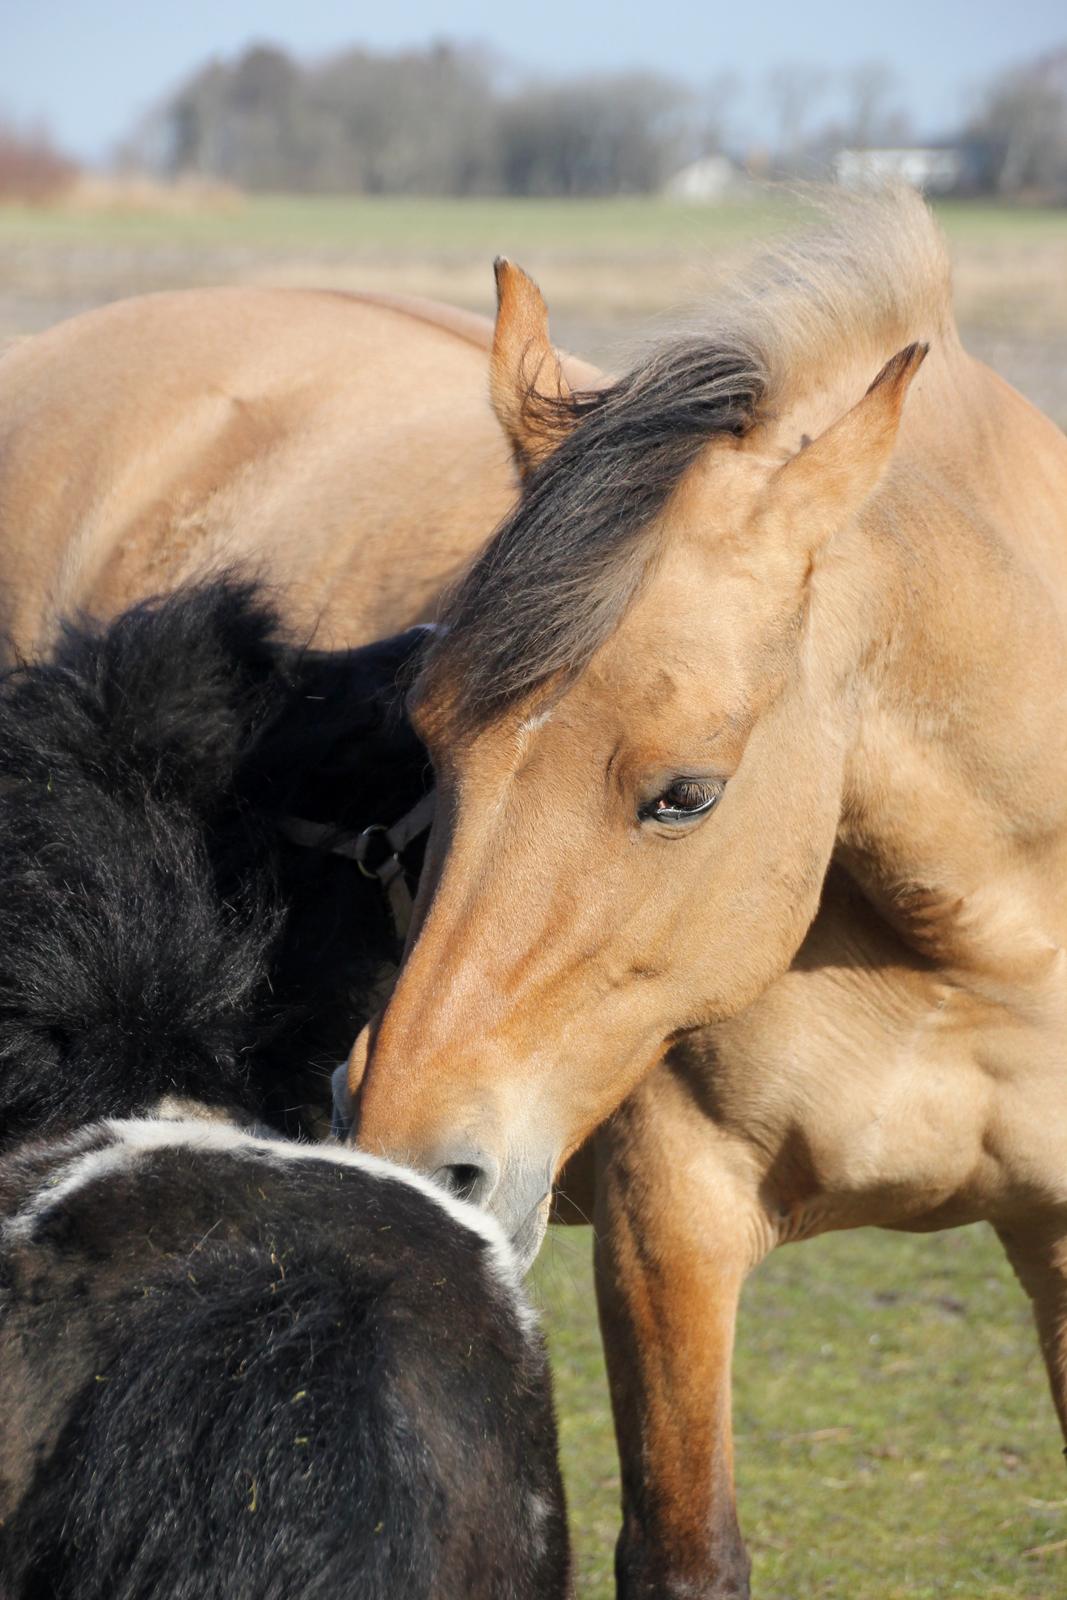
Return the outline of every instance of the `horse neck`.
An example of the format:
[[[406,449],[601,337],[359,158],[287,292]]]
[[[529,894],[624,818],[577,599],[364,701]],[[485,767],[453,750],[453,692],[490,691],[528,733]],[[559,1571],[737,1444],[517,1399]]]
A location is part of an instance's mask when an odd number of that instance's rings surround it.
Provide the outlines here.
[[[1014,395],[992,391],[978,372],[973,394],[953,375],[957,409],[946,428],[943,392],[938,450],[923,450],[923,432],[938,410],[936,392],[911,422],[893,473],[823,580],[823,616],[852,640],[837,684],[848,733],[837,853],[866,894],[912,948],[937,964],[1013,986],[1047,973],[1067,933],[1061,888],[1067,878],[1067,743],[1060,701],[1067,674],[1067,570],[1054,542],[1067,498],[1067,448],[1043,435],[1044,422]]]

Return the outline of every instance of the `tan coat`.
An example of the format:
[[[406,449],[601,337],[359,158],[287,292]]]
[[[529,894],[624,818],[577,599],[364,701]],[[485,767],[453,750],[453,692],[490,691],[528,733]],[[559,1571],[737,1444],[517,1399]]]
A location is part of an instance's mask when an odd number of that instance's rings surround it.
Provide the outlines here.
[[[213,568],[236,563],[279,585],[284,608],[297,633],[318,629],[320,644],[353,643],[393,631],[431,614],[440,591],[484,541],[515,495],[508,449],[488,405],[487,354],[492,326],[480,317],[421,302],[370,301],[339,293],[268,289],[222,289],[154,295],[96,310],[15,345],[0,361],[0,582],[5,622],[23,650],[47,642],[57,616],[81,607],[100,616]]]

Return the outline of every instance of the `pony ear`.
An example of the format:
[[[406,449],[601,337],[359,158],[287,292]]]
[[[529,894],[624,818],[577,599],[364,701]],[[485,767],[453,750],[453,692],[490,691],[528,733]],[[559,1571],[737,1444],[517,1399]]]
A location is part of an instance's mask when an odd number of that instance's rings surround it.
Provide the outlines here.
[[[549,339],[547,310],[539,288],[523,270],[501,256],[494,263],[498,306],[490,364],[490,396],[493,410],[510,443],[520,474],[524,478],[557,447],[572,425],[565,406],[572,392],[564,377],[560,360]]]
[[[768,520],[790,533],[803,528],[813,551],[862,507],[877,485],[891,459],[904,402],[910,384],[928,352],[929,344],[913,343],[893,356],[877,375],[862,399],[847,413],[775,472],[768,486],[765,510]]]

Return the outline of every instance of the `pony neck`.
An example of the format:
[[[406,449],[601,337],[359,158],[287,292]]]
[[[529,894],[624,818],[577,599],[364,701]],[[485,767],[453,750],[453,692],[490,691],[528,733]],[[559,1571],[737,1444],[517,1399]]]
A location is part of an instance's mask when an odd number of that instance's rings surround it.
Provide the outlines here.
[[[813,620],[836,663],[836,693],[848,726],[837,856],[874,906],[913,952],[959,974],[1014,988],[1046,977],[1067,937],[1062,897],[1053,892],[1067,863],[1067,749],[1061,707],[1062,685],[1067,679],[1067,632],[1051,576],[1037,567],[1043,507],[1004,466],[1012,417],[1000,416],[996,438],[985,424],[981,392],[955,418],[955,448],[923,453],[920,432],[937,408],[928,390],[923,415],[914,415],[891,474],[859,525],[848,531],[814,582]]]

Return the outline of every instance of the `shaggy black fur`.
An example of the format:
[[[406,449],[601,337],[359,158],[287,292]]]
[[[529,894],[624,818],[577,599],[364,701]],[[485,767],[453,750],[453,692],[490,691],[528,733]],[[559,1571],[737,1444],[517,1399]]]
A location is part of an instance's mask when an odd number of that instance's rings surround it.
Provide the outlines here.
[[[483,1237],[402,1178],[364,1169],[337,1153],[232,1136],[233,1149],[209,1149],[204,1124],[171,1124],[174,1147],[137,1149],[161,1124],[117,1123],[31,1147],[0,1161],[0,1588],[5,1600],[560,1600],[568,1593],[568,1553],[548,1375],[540,1339],[526,1327],[514,1284]]]
[[[137,1115],[166,1095],[200,1100],[289,1132],[320,1131],[329,1103],[328,1077],[373,1007],[373,989],[393,950],[393,933],[381,892],[348,860],[285,842],[277,818],[292,814],[357,830],[373,821],[392,823],[414,804],[430,780],[425,754],[401,713],[396,681],[424,637],[419,630],[352,652],[312,653],[285,644],[273,612],[253,586],[230,579],[206,583],[130,611],[105,628],[70,624],[48,662],[19,667],[0,679],[0,1145],[104,1115]]]

